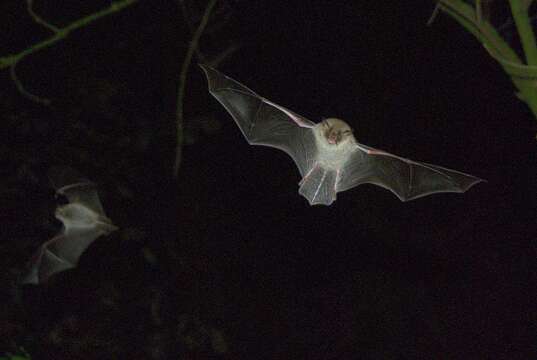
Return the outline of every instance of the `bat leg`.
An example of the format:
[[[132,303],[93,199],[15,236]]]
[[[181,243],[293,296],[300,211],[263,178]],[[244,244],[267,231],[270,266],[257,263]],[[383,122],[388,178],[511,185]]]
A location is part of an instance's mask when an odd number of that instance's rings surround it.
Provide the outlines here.
[[[330,170],[324,169],[317,164],[306,174],[299,184],[300,186],[299,193],[306,198],[311,205],[329,205],[336,200],[336,186],[337,172],[334,170]]]

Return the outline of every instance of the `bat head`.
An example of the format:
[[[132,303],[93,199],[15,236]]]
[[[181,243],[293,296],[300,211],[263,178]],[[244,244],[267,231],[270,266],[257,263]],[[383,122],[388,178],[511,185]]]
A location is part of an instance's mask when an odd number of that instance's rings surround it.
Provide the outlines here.
[[[353,131],[347,123],[342,120],[335,118],[328,118],[323,120],[321,124],[323,137],[324,137],[329,145],[338,145],[346,142],[353,137]]]

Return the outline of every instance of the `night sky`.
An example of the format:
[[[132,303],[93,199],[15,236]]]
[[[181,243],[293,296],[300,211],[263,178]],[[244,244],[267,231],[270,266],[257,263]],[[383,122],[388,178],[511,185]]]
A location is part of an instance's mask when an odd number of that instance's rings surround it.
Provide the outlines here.
[[[248,145],[230,116],[208,92],[206,80],[195,57],[188,73],[184,105],[186,138],[179,178],[172,177],[175,148],[175,114],[179,73],[192,34],[177,1],[158,0],[141,2],[71,34],[69,38],[18,63],[17,75],[28,91],[52,100],[50,107],[34,103],[18,93],[5,68],[1,73],[0,107],[5,124],[2,128],[3,222],[7,230],[0,247],[1,261],[7,265],[1,316],[2,348],[10,352],[22,345],[36,359],[136,358],[149,359],[526,359],[535,353],[535,288],[537,217],[537,119],[517,97],[510,79],[477,40],[446,14],[440,13],[431,27],[425,25],[433,10],[434,2],[386,1],[220,1],[208,28],[220,26],[202,37],[200,50],[210,59],[234,43],[240,47],[217,68],[263,96],[315,122],[331,116],[345,119],[353,128],[357,141],[401,156],[465,172],[486,180],[463,194],[438,194],[403,203],[385,189],[368,184],[340,193],[332,206],[310,206],[298,193],[299,172],[291,159],[280,150]],[[53,217],[56,200],[45,174],[53,164],[73,167],[97,183],[107,214],[121,230],[95,242],[82,257],[78,268],[59,274],[45,285],[16,287],[15,280],[34,250],[62,227]],[[23,1],[7,1],[0,6],[0,56],[19,51],[50,34],[29,19]],[[59,26],[107,6],[108,1],[70,2],[36,1],[35,10]],[[208,329],[218,329],[228,346],[225,354],[218,354]],[[198,22],[204,4],[186,1],[194,23]]]

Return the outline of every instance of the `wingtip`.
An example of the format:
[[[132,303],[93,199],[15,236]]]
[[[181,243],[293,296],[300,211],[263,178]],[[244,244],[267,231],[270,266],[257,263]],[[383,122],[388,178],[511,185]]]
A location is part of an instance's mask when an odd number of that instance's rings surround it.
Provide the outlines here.
[[[486,183],[488,182],[487,180],[475,177],[474,177],[473,181],[466,185],[468,186],[464,187],[462,192],[466,192],[467,191],[471,188],[478,184],[484,182],[482,183]]]

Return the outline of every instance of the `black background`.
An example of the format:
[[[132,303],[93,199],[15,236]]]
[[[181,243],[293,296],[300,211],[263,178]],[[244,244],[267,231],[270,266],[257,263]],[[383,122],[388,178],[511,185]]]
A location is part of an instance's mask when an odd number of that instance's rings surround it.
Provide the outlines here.
[[[298,193],[299,172],[286,154],[269,148],[248,146],[230,116],[208,93],[205,79],[194,58],[186,83],[185,126],[191,130],[200,118],[209,117],[222,128],[208,135],[199,130],[192,145],[185,146],[179,179],[173,179],[175,112],[179,72],[191,35],[177,1],[144,1],[78,31],[57,45],[28,57],[17,66],[18,76],[29,92],[54,100],[47,108],[21,97],[6,71],[0,72],[4,168],[2,263],[7,265],[2,326],[6,351],[22,345],[36,358],[155,358],[404,359],[522,359],[535,349],[535,248],[537,191],[536,120],[527,107],[516,98],[511,81],[477,41],[449,16],[441,13],[430,28],[425,25],[434,7],[433,2],[329,1],[230,1],[219,5],[228,18],[222,28],[201,38],[201,50],[210,57],[236,41],[242,46],[218,68],[267,98],[317,122],[324,117],[342,117],[353,127],[358,141],[405,157],[463,171],[487,180],[463,194],[437,194],[404,204],[383,188],[366,185],[341,193],[331,207],[311,207]],[[80,266],[39,287],[16,287],[14,279],[37,246],[57,232],[60,225],[53,220],[54,199],[45,172],[52,165],[70,165],[99,184],[106,213],[122,230],[98,241],[82,256]],[[24,2],[8,1],[1,8],[1,55],[17,51],[49,35],[26,15]],[[35,2],[36,11],[59,26],[107,6],[109,2],[64,2],[51,0]],[[207,344],[188,348],[178,329],[186,317],[195,327],[220,329],[229,347],[225,355],[214,355]],[[156,325],[151,312],[157,302],[162,321]],[[187,4],[197,16],[203,4]]]

